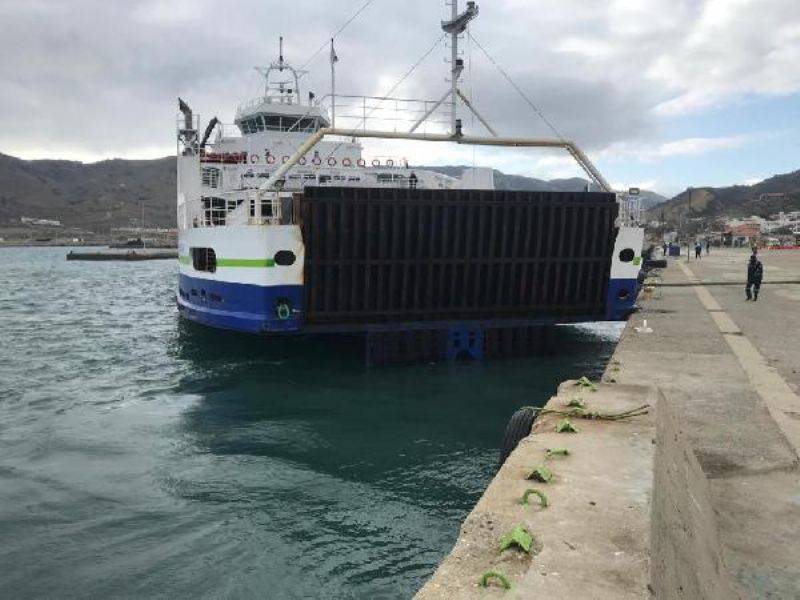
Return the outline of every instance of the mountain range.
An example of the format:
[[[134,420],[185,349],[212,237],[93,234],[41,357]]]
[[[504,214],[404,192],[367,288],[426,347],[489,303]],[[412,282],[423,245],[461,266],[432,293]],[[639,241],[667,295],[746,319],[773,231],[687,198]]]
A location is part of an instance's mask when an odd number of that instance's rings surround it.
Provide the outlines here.
[[[60,220],[65,225],[104,233],[113,227],[135,226],[144,221],[147,226],[170,227],[175,226],[175,158],[171,157],[151,160],[128,160],[118,159],[89,163],[61,160],[24,160],[0,153],[0,225],[9,226],[19,222],[20,216]],[[649,218],[676,221],[688,217],[747,216],[753,214],[764,216],[783,210],[800,210],[800,170],[783,175],[777,175],[751,186],[711,187],[690,188],[669,200],[655,193],[643,190],[641,196]],[[494,171],[495,186],[500,189],[559,191],[582,191],[588,182],[581,178],[544,180]],[[448,175],[458,176],[467,166],[441,167],[426,167]]]
[[[765,217],[782,211],[786,212],[800,210],[800,170],[774,176],[752,185],[738,185],[726,187],[692,187],[663,203],[653,207],[647,212],[648,219],[668,222],[674,224],[688,218],[704,218],[712,220],[718,217],[743,217],[755,215]]]

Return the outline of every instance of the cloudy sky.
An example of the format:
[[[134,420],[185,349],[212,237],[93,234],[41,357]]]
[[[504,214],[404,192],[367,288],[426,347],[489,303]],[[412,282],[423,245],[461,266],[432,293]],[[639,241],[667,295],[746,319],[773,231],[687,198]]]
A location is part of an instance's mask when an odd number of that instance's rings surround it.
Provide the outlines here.
[[[494,57],[564,136],[578,142],[616,186],[640,185],[670,195],[690,185],[715,185],[750,182],[800,168],[800,8],[794,0],[482,0],[480,16],[470,28],[475,39]],[[153,158],[173,153],[176,96],[184,97],[205,119],[215,115],[230,123],[237,104],[259,94],[259,78],[253,67],[275,59],[278,35],[285,36],[287,58],[301,65],[366,2],[362,0],[70,0],[0,0],[3,47],[0,64],[0,152],[27,158],[65,158],[88,161],[112,157]],[[441,0],[374,0],[337,38],[337,92],[383,95],[440,38],[439,22],[445,11]],[[551,136],[549,129],[502,77],[472,41],[462,45],[468,64],[462,87],[501,134]],[[491,164],[508,172],[548,178],[580,174],[564,155],[539,151],[503,152],[415,144],[396,150],[416,162]],[[434,99],[444,93],[447,49],[441,42],[393,95]],[[323,50],[310,63],[302,87],[321,96],[329,91],[328,52]],[[480,125],[464,115],[466,129],[481,134]]]

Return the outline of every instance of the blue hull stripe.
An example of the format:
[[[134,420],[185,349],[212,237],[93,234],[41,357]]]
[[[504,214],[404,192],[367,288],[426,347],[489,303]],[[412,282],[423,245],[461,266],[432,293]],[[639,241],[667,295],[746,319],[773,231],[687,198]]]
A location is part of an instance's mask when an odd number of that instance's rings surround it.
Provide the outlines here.
[[[178,304],[181,315],[190,320],[212,327],[252,333],[296,333],[302,331],[331,331],[388,330],[453,325],[448,322],[388,324],[372,327],[353,325],[303,328],[303,285],[261,286],[247,284],[222,282],[180,275],[179,284]],[[636,279],[612,279],[609,283],[605,318],[611,321],[625,320],[634,309],[640,286]],[[520,319],[518,325],[593,321],[598,319],[586,316],[586,318],[574,317],[562,319],[546,318]],[[276,308],[279,303],[287,303],[292,309],[289,319],[279,319]],[[493,322],[474,321],[472,325],[496,326],[509,325],[500,321]]]
[[[178,306],[182,316],[196,322],[218,328],[254,333],[277,332],[295,332],[301,327],[303,312],[303,287],[299,285],[261,286],[249,284],[223,282],[191,277],[181,274],[179,280]],[[279,319],[276,306],[281,303],[288,304],[291,309],[291,313],[288,319]]]
[[[610,279],[608,288],[606,310],[606,318],[611,321],[616,321],[625,320],[634,310],[639,291],[640,286],[637,279]]]

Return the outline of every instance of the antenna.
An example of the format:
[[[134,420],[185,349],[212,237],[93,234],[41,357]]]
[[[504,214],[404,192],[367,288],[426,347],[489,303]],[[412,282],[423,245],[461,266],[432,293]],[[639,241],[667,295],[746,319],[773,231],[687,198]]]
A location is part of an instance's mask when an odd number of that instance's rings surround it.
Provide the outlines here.
[[[279,36],[279,59],[270,63],[269,67],[255,67],[256,71],[260,73],[264,79],[264,98],[275,97],[270,91],[278,91],[277,102],[293,104],[294,98],[300,103],[301,96],[299,82],[300,77],[306,73],[306,71],[296,69],[289,62],[285,60],[284,53],[284,41],[283,36]],[[275,76],[276,70],[279,74],[288,71],[287,75]]]

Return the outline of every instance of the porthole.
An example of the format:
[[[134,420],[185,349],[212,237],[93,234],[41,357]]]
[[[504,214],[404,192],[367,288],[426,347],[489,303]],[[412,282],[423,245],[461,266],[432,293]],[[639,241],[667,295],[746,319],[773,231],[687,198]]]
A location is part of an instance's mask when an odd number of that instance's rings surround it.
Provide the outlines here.
[[[619,261],[626,263],[631,262],[635,258],[635,254],[634,250],[630,248],[626,248],[619,252]]]
[[[286,250],[281,250],[276,253],[274,257],[274,261],[276,265],[283,266],[290,266],[294,264],[296,260],[296,255],[292,251]]]

